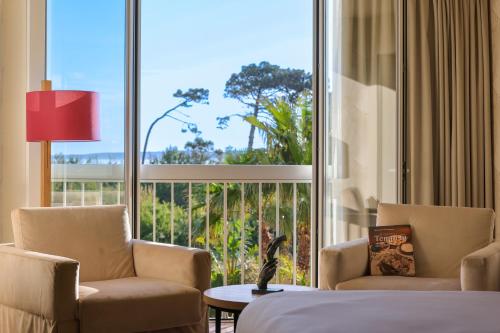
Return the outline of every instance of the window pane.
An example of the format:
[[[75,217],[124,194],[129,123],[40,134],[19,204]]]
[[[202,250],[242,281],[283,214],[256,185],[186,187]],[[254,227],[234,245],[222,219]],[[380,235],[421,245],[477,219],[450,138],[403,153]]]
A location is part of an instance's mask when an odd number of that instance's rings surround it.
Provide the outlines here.
[[[367,236],[368,227],[375,224],[377,206],[378,202],[396,202],[397,131],[396,88],[396,0],[334,0],[326,2],[326,40],[327,46],[326,69],[327,83],[326,106],[326,154],[326,200],[327,218],[324,228],[324,245]]]
[[[76,0],[72,1],[62,0],[47,0],[47,78],[53,81],[53,89],[82,90],[97,91],[100,95],[101,140],[97,142],[52,143],[52,168],[53,188],[52,201],[54,206],[110,204],[123,203],[124,155],[124,92],[125,4],[125,0]]]
[[[313,32],[312,0],[261,0],[243,1],[223,0],[219,1],[181,0],[142,0],[141,5],[141,147],[143,163],[168,164],[312,164],[312,127],[310,121],[312,116],[311,87]]]
[[[141,0],[141,98],[140,102],[141,182],[141,235],[145,238],[210,249],[212,259],[212,286],[249,282],[255,282],[268,245],[277,235],[285,234],[288,238],[280,255],[280,264],[275,282],[310,284],[310,203],[310,191],[312,176],[312,138],[313,0],[259,0],[245,1],[223,0]],[[280,180],[268,176],[269,165],[278,166]],[[167,238],[160,231],[168,222]],[[190,164],[179,169],[178,164]]]

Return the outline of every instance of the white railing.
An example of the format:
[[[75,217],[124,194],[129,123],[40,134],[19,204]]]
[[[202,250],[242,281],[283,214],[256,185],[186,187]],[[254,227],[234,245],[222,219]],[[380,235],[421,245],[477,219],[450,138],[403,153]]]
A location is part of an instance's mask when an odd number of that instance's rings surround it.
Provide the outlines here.
[[[158,241],[157,194],[159,185],[169,189],[169,203],[161,203],[170,206],[170,234],[168,240],[174,244],[175,226],[174,216],[176,187],[182,184],[187,188],[187,225],[187,246],[193,246],[193,186],[205,186],[204,204],[205,212],[205,248],[210,251],[210,210],[212,197],[209,188],[209,184],[221,184],[223,197],[221,218],[223,230],[222,245],[222,284],[228,284],[227,264],[228,260],[228,239],[230,219],[228,215],[228,188],[233,184],[238,184],[239,190],[240,247],[239,251],[240,277],[241,284],[247,281],[245,274],[246,253],[245,248],[247,206],[253,203],[247,202],[246,191],[253,187],[256,191],[257,216],[258,230],[258,267],[261,267],[263,258],[262,231],[264,221],[264,195],[263,186],[274,186],[274,192],[265,199],[274,201],[274,234],[279,234],[283,223],[292,229],[291,259],[292,263],[292,279],[289,283],[297,284],[297,262],[305,258],[298,258],[298,238],[297,240],[299,199],[304,201],[303,195],[299,198],[298,187],[309,186],[309,194],[312,178],[312,166],[253,165],[143,165],[140,170],[142,190],[148,189],[152,202],[152,241]],[[76,205],[110,204],[123,203],[123,165],[96,165],[74,164],[61,165],[55,164],[53,168],[53,204],[61,206]],[[315,247],[314,224],[309,210],[308,222],[309,242],[309,275],[308,280],[311,285],[314,280],[313,275],[314,256],[312,251]],[[284,215],[280,215],[281,198],[286,195],[291,206],[291,221],[283,221]],[[289,193],[280,193],[280,188],[285,186]],[[309,208],[312,201],[309,196]],[[278,273],[276,282],[280,282]]]

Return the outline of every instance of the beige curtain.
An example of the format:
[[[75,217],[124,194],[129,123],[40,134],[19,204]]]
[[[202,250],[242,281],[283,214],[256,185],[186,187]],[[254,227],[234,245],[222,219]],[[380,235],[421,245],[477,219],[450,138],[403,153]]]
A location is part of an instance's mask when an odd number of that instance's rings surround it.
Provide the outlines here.
[[[495,194],[495,207],[497,211],[497,216],[496,239],[500,239],[500,156],[500,39],[492,36],[500,36],[500,0],[490,0],[490,25],[491,29],[490,33],[491,41],[492,91],[494,134],[494,162]]]
[[[366,85],[381,85],[396,90],[395,76],[396,62],[396,13],[397,4],[395,0],[347,0],[342,2],[342,74],[343,75]]]
[[[408,0],[407,62],[408,93],[407,98],[408,120],[409,202],[419,204],[428,204],[482,207],[493,207],[493,169],[492,151],[493,147],[490,75],[490,54],[488,0]]]

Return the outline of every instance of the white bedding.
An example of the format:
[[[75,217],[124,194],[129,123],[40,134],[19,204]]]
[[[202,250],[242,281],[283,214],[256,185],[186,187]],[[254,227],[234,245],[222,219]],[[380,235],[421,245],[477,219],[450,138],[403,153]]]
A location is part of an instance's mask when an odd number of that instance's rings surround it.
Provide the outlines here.
[[[237,333],[282,333],[303,332],[326,333],[335,332],[366,333],[370,332],[397,333],[419,332],[432,333],[500,333],[500,292],[434,292],[392,291],[385,292],[377,291],[313,291],[311,292],[287,292],[267,295],[250,303],[241,314],[238,322]]]

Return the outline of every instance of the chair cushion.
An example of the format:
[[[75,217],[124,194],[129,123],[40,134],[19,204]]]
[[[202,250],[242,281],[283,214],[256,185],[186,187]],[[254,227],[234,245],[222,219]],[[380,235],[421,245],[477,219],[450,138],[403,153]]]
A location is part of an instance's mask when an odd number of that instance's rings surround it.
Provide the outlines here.
[[[460,279],[450,278],[425,278],[413,277],[391,276],[366,276],[354,279],[339,283],[336,286],[336,290],[404,290],[425,291],[442,290],[440,291],[461,290]]]
[[[80,284],[79,315],[81,333],[92,332],[142,332],[182,326],[198,323],[201,319],[201,294],[197,289],[162,280],[132,277],[121,279],[102,281],[85,282]]]
[[[22,249],[70,258],[80,262],[80,281],[90,281],[114,279],[135,276],[133,261],[130,227],[126,207],[122,206],[100,206],[96,207],[44,208],[24,208],[16,210],[12,213],[12,218],[15,246]]]
[[[433,206],[380,204],[378,208],[377,226],[408,224],[412,225],[412,242],[414,246],[414,251],[416,266],[416,276],[421,277],[452,278],[459,278],[461,261],[463,257],[492,243],[495,215],[492,209],[474,208],[465,208]]]

